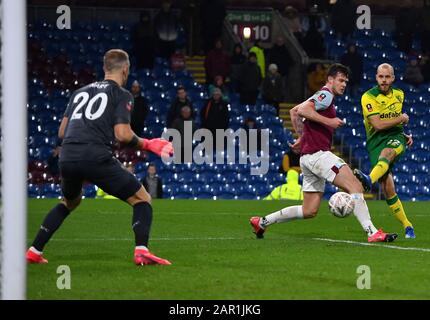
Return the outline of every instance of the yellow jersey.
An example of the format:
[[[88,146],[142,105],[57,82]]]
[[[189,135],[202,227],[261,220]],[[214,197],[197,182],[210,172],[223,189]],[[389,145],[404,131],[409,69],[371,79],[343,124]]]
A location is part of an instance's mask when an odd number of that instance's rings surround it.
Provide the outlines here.
[[[388,94],[383,94],[379,89],[377,85],[371,89],[367,91],[362,95],[361,102],[367,139],[368,142],[379,136],[383,135],[403,132],[403,125],[400,124],[392,128],[383,131],[377,132],[369,122],[369,117],[375,115],[379,115],[379,117],[382,121],[396,118],[401,116],[404,98],[404,91],[392,87]]]

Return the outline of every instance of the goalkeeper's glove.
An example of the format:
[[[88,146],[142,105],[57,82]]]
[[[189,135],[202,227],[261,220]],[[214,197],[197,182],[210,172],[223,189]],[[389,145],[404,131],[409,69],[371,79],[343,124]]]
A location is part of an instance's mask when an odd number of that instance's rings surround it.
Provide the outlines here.
[[[166,140],[160,138],[156,138],[154,139],[143,139],[143,149],[146,150],[150,151],[159,156],[164,157],[168,157],[172,155],[174,151],[172,143]]]

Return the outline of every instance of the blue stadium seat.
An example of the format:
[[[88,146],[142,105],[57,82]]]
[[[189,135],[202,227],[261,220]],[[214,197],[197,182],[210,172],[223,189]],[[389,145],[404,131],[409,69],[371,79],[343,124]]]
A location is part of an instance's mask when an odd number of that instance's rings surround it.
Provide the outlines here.
[[[52,183],[50,184],[44,184],[42,188],[41,193],[47,198],[57,198],[61,197],[61,189],[60,185]]]
[[[29,184],[27,189],[28,191],[28,197],[35,198],[40,197],[42,194],[40,188],[37,184]]]

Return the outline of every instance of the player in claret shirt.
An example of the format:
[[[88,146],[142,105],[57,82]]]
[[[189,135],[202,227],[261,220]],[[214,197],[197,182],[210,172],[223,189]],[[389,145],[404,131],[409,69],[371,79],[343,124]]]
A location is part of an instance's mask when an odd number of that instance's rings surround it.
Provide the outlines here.
[[[353,172],[362,183],[365,190],[369,191],[374,183],[379,182],[386,201],[395,218],[401,223],[405,231],[405,238],[410,239],[415,239],[415,233],[412,223],[408,220],[401,202],[396,192],[392,171],[395,163],[413,143],[412,136],[405,134],[403,126],[409,122],[409,116],[402,112],[404,97],[403,90],[391,87],[395,79],[394,70],[391,65],[385,63],[378,66],[376,76],[377,85],[364,93],[361,100],[367,139],[366,145],[369,153],[372,169],[368,176],[356,168]]]
[[[390,234],[376,229],[371,220],[367,205],[363,196],[363,188],[359,180],[354,176],[352,171],[344,161],[331,152],[332,141],[334,130],[344,125],[343,121],[337,117],[334,102],[335,96],[343,94],[347,85],[349,69],[341,64],[334,64],[328,69],[327,81],[324,87],[307,100],[291,109],[290,113],[294,129],[299,137],[291,147],[293,151],[300,152],[300,166],[303,173],[303,205],[287,207],[263,217],[254,217],[249,219],[257,238],[261,238],[269,225],[299,219],[307,219],[315,217],[318,212],[325,188],[325,181],[329,182],[351,194],[354,204],[354,214],[368,237],[368,242],[391,242],[397,238],[397,234]]]
[[[65,219],[81,202],[83,181],[88,181],[96,185],[108,193],[130,204],[133,208],[132,228],[135,234],[135,241],[134,262],[138,265],[156,264],[167,265],[172,264],[167,260],[157,257],[148,250],[149,233],[152,222],[152,216],[151,197],[133,174],[126,170],[112,154],[112,144],[115,139],[124,144],[138,149],[151,151],[160,156],[167,156],[173,153],[173,148],[170,142],[160,139],[142,139],[133,132],[130,126],[130,116],[133,106],[133,97],[130,92],[123,88],[127,81],[130,63],[128,55],[125,51],[118,49],[111,49],[104,56],[104,66],[105,77],[103,81],[92,83],[75,91],[71,97],[67,107],[59,129],[59,136],[63,141],[59,162],[63,200],[51,210],[44,220],[32,245],[27,252],[26,257],[29,263],[48,263],[41,253],[46,244]]]

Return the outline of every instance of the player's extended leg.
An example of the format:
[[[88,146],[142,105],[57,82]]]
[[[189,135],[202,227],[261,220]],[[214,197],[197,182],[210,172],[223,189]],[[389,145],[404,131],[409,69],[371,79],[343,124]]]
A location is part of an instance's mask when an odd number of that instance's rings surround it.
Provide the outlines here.
[[[365,232],[367,233],[369,242],[389,242],[393,241],[397,238],[397,234],[389,234],[385,233],[381,230],[378,231],[372,223],[368,208],[363,195],[363,188],[360,182],[355,177],[349,166],[343,164],[333,181],[333,184],[351,194],[354,204],[354,214]]]
[[[401,202],[395,190],[395,186],[392,174],[390,173],[383,177],[379,180],[381,187],[387,203],[391,211],[394,216],[403,226],[405,230],[405,238],[415,238],[414,228],[409,220],[408,220]]]
[[[160,258],[149,252],[148,247],[149,238],[152,221],[152,215],[151,196],[142,185],[137,192],[126,200],[133,208],[132,228],[135,234],[135,245],[134,260],[136,265],[146,265],[153,264],[170,265],[171,263],[167,260]]]
[[[82,193],[78,194],[80,195],[70,200],[65,198],[51,210],[45,218],[31,246],[27,252],[26,258],[29,263],[36,263],[43,264],[48,262],[42,255],[44,247],[48,242],[52,236],[58,229],[70,213],[79,205],[81,201]]]
[[[250,219],[250,223],[254,229],[254,233],[256,234],[257,238],[263,238],[263,235],[267,227],[271,225],[276,223],[280,223],[290,221],[298,219],[305,219],[312,218],[316,216],[322,199],[323,193],[319,192],[304,192],[303,203],[302,205],[292,206],[284,208],[278,211],[276,211],[262,218],[258,217],[254,217]]]
[[[152,215],[151,197],[135,176],[126,169],[117,159],[111,158],[111,159],[96,166],[85,166],[85,175],[87,179],[109,194],[129,204],[133,207],[132,227],[135,235],[135,241],[134,262],[139,265],[150,264],[171,264],[168,261],[157,257],[148,251],[148,244],[152,219]]]
[[[365,191],[370,191],[373,184],[380,180],[388,171],[391,163],[395,160],[397,156],[403,152],[403,146],[401,145],[396,148],[384,148],[381,152],[379,156],[377,164],[373,167],[369,175],[365,174],[358,169],[354,169],[354,174],[359,180],[362,184]]]

